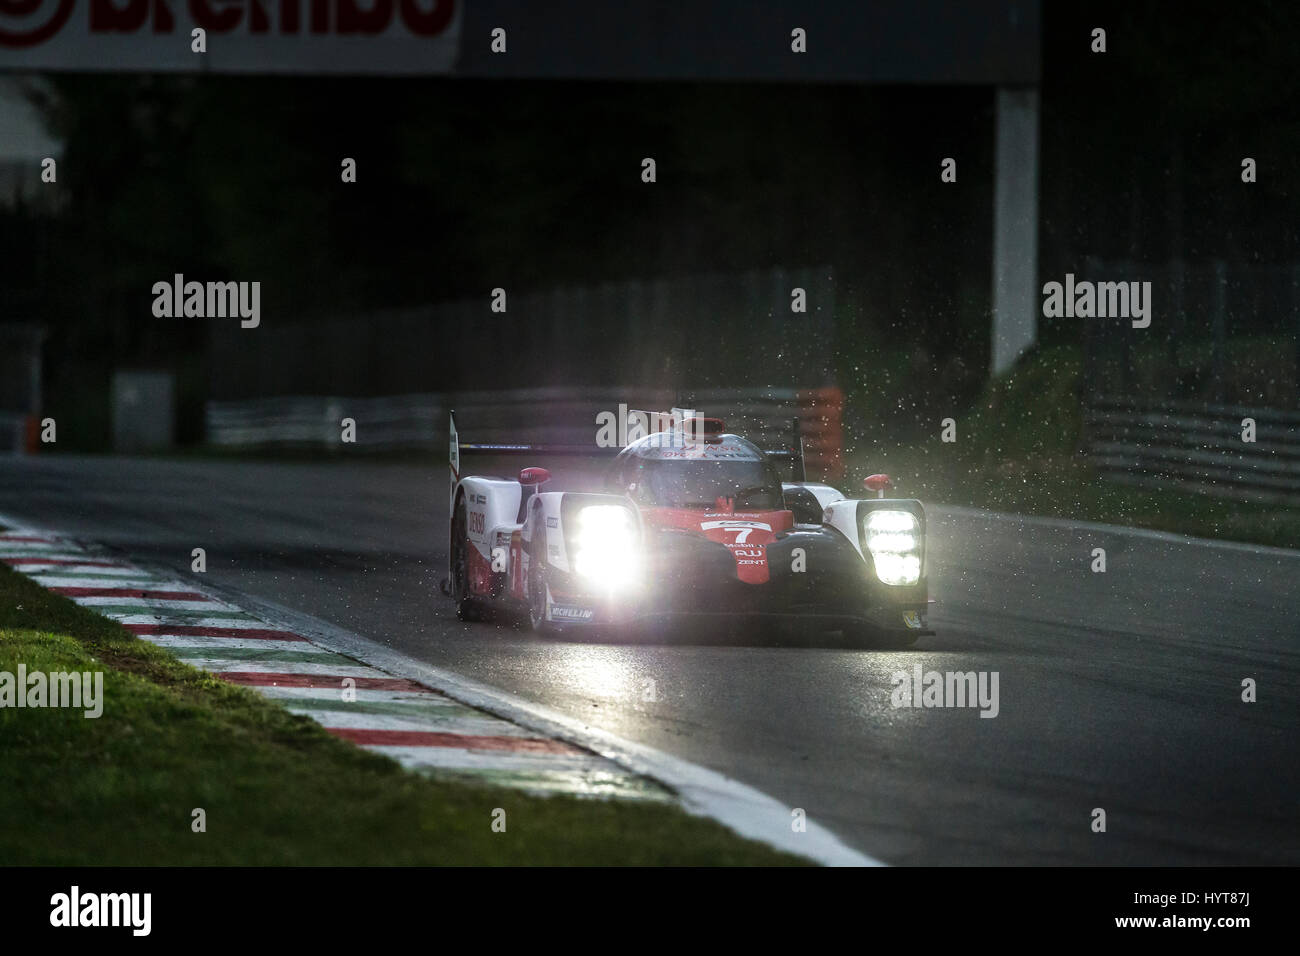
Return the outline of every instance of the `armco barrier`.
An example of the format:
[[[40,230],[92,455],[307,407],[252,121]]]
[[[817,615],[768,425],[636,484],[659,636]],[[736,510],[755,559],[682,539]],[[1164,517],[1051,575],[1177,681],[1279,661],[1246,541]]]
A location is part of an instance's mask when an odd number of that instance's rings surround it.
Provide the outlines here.
[[[1089,460],[1110,480],[1143,487],[1176,488],[1219,497],[1274,503],[1300,503],[1300,413],[1262,408],[1141,401],[1110,397],[1094,398],[1084,412],[1084,444]],[[1243,440],[1244,420],[1254,421],[1254,442]]]
[[[35,416],[5,412],[0,412],[0,454],[29,454],[35,452],[39,439],[39,423]]]
[[[348,417],[355,422],[355,447],[374,451],[443,448],[447,439],[447,414],[454,407],[464,439],[484,442],[517,441],[564,444],[595,444],[600,414],[625,409],[666,410],[677,404],[692,408],[701,414],[723,418],[731,429],[768,448],[787,447],[791,440],[791,419],[799,418],[809,479],[837,480],[843,476],[842,394],[838,388],[798,389],[708,389],[682,395],[654,389],[620,391],[593,386],[481,392],[412,394],[366,398],[295,396],[207,402],[206,415],[208,442],[219,446],[267,449],[315,448],[341,450],[342,421]]]

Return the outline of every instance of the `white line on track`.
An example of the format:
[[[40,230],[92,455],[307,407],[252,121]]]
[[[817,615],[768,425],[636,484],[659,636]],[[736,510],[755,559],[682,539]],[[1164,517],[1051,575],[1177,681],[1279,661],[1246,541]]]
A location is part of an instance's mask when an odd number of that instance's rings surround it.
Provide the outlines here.
[[[281,640],[216,637],[181,635],[142,635],[142,639],[159,646],[174,650],[201,650],[210,652],[213,659],[219,658],[222,649],[258,650],[272,652],[281,652],[290,651],[294,653],[330,655],[331,651],[306,642],[288,642]]]
[[[350,689],[350,695],[355,696],[356,703],[432,704],[460,707],[464,705],[432,690],[412,691],[379,690],[366,688]],[[289,707],[295,699],[338,701],[341,707],[351,706],[342,699],[339,688],[280,687],[258,686],[257,690],[264,695],[282,700]]]
[[[417,681],[464,703],[592,751],[632,771],[653,778],[675,790],[687,812],[717,820],[743,836],[828,866],[879,866],[885,864],[845,844],[830,831],[810,819],[803,834],[792,831],[792,808],[749,786],[717,772],[610,733],[548,707],[430,665],[344,629],[273,602],[207,585],[227,600],[236,602],[276,626],[283,627],[394,675]]]
[[[174,611],[236,611],[241,609],[212,600],[179,600],[167,598],[146,598],[115,596],[99,597],[80,597],[72,597],[75,603],[91,609],[128,605],[146,610],[156,610],[161,612]]]
[[[141,591],[172,592],[182,593],[195,590],[184,583],[159,577],[116,579],[48,576],[39,574],[30,575],[36,582],[49,589],[68,588],[85,588],[118,590],[124,592],[120,597],[130,597],[131,593]],[[116,595],[102,595],[111,597]]]
[[[1300,558],[1300,550],[1196,537],[1176,533],[1097,522],[999,512],[967,507],[935,503],[926,505],[927,511],[940,515],[947,513],[964,518],[999,520],[1033,526],[1048,527],[1064,530],[1079,530],[1130,536],[1180,545],[1205,547],[1270,556],[1289,558]]]
[[[607,772],[610,765],[596,756],[580,754],[547,754],[511,753],[496,751],[484,751],[455,747],[416,747],[381,745],[370,745],[365,749],[393,758],[407,768],[437,768],[455,770],[505,770],[559,773],[594,773]]]
[[[10,558],[11,566],[27,574],[51,577],[82,575],[100,575],[104,580],[142,577],[143,573],[137,569],[123,566],[83,565],[48,565],[43,561],[24,560],[17,558]],[[42,571],[41,567],[49,570]]]
[[[275,603],[210,584],[185,584],[186,589],[218,596],[260,616],[273,626],[285,628],[395,676],[411,679],[441,692],[458,701],[589,750],[633,772],[648,776],[675,790],[685,811],[718,821],[743,836],[826,865],[845,866],[877,866],[883,863],[846,845],[830,831],[814,821],[807,821],[805,833],[793,832],[791,808],[764,793],[724,775],[599,729],[558,711],[424,663],[361,636]],[[452,753],[430,755],[426,752],[443,748],[376,748],[411,766],[418,759],[451,759]],[[0,513],[0,524],[12,530],[23,530],[25,524]],[[231,670],[253,670],[249,662],[232,662]],[[553,769],[554,754],[539,763]]]
[[[537,731],[491,715],[454,714],[445,716],[432,716],[416,709],[406,716],[383,713],[379,714],[344,709],[348,704],[340,704],[340,710],[321,711],[315,708],[296,707],[289,699],[283,703],[293,712],[311,716],[323,725],[332,728],[364,730],[392,730],[435,731],[470,736],[533,738]]]
[[[222,658],[217,652],[211,657],[184,657],[185,663],[212,672],[218,676],[225,672],[248,673],[271,676],[283,674],[299,674],[320,677],[384,678],[391,675],[365,665],[351,666],[334,662],[317,663],[268,661],[253,659],[234,659]]]
[[[265,622],[254,619],[214,618],[195,616],[180,617],[168,614],[160,608],[159,613],[116,614],[105,615],[126,626],[143,625],[198,627],[227,629],[233,631],[259,629],[265,629]],[[279,642],[282,649],[284,642]]]

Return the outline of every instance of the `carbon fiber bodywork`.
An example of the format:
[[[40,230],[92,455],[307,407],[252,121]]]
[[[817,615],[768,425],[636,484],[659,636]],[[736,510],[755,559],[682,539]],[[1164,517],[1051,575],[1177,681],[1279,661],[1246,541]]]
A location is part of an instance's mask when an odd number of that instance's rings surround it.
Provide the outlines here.
[[[553,601],[561,607],[579,609],[584,616],[567,622],[573,626],[614,625],[697,621],[703,624],[715,619],[784,621],[815,629],[870,628],[883,634],[926,635],[927,583],[924,575],[915,586],[887,586],[874,579],[874,572],[852,543],[835,529],[809,525],[796,527],[766,546],[768,581],[750,584],[739,579],[733,554],[725,545],[689,532],[672,529],[652,529],[647,531],[645,577],[639,593],[611,598],[595,592],[575,575],[551,570],[549,580]],[[914,627],[906,624],[904,614],[913,614]]]

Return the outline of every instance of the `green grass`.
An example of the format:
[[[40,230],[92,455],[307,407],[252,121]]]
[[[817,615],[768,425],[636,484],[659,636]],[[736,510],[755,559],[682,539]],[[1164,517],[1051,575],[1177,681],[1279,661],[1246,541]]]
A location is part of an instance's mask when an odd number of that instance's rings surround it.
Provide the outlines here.
[[[957,441],[944,444],[937,435],[917,445],[881,448],[849,457],[849,475],[855,478],[880,470],[893,476],[897,494],[929,501],[1019,513],[1112,523],[1205,537],[1300,548],[1300,509],[1223,499],[1181,491],[1138,489],[1103,480],[1080,454],[1081,411],[1079,397],[1081,361],[1077,347],[1057,347],[1026,356],[1011,375],[992,384],[974,410],[957,420]]]
[[[296,716],[254,692],[216,679],[0,565],[0,671],[104,671],[103,716],[86,720],[79,709],[0,709],[0,862],[10,865],[338,864],[343,865],[598,865],[603,864],[762,865],[806,862],[738,837],[728,829],[666,805],[568,797],[533,797],[505,789],[438,780],[405,771],[394,762],[337,740],[307,718]],[[191,832],[191,810],[206,810],[207,832]],[[491,832],[492,812],[506,809],[507,832]]]

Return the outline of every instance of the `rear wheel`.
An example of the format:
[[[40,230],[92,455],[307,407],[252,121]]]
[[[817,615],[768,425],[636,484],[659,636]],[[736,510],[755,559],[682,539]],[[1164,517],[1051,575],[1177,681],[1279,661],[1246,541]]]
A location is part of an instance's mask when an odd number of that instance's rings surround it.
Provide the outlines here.
[[[466,510],[464,498],[460,497],[457,502],[453,517],[451,532],[450,592],[456,607],[457,617],[464,621],[481,621],[487,618],[487,606],[472,595],[469,584],[469,553],[472,546],[468,539]]]

